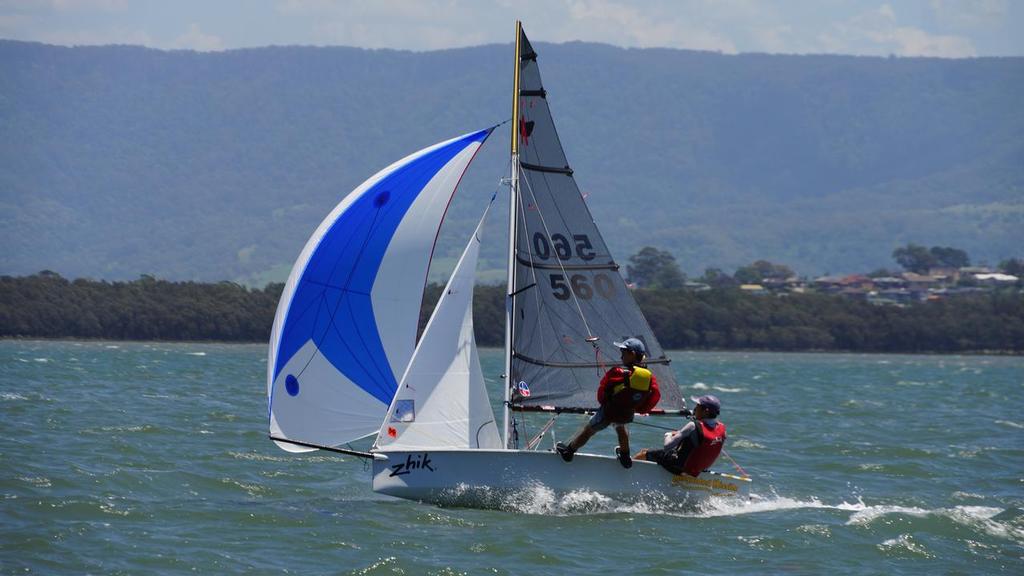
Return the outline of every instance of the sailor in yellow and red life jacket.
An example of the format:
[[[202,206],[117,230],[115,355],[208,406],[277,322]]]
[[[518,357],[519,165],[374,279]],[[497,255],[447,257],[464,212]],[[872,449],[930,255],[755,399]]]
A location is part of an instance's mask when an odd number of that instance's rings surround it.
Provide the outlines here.
[[[723,449],[726,438],[726,425],[717,420],[721,407],[719,399],[711,394],[694,399],[697,404],[693,412],[693,421],[689,422],[678,431],[665,433],[664,449],[642,449],[633,458],[655,462],[674,474],[686,474],[696,477],[713,464]]]
[[[642,341],[636,338],[628,338],[621,342],[614,343],[621,351],[622,366],[616,366],[607,371],[600,383],[597,396],[600,407],[587,424],[568,444],[558,443],[555,448],[566,462],[571,461],[576,451],[581,447],[596,433],[611,424],[615,426],[619,444],[616,448],[616,455],[622,467],[629,468],[633,465],[629,455],[629,435],[625,425],[632,422],[635,413],[647,413],[656,406],[661,397],[655,375],[642,364],[647,350]]]

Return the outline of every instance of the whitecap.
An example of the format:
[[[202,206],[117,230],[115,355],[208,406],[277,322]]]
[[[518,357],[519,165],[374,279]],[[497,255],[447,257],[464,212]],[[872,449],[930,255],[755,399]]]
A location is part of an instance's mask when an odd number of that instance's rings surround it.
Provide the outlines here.
[[[46,358],[34,358],[33,361],[39,363],[46,363],[50,362],[50,359]]]
[[[722,386],[713,386],[713,389],[721,392],[728,393],[734,393],[743,392],[746,390],[742,388],[729,388]]]
[[[953,499],[963,500],[970,499],[983,499],[986,497],[980,494],[968,492],[961,491],[957,491],[952,494]]]
[[[0,393],[0,400],[11,401],[24,400],[28,400],[28,397],[22,395],[17,393],[3,392],[5,393]]]
[[[1024,424],[1019,423],[1007,420],[996,420],[995,423],[1014,428],[1020,429],[1024,429]]]
[[[826,538],[831,537],[831,530],[828,525],[820,524],[809,524],[796,527],[797,531],[809,534],[826,537]]]
[[[765,446],[756,442],[743,438],[741,438],[730,442],[730,449],[734,448],[753,449],[765,449]]]
[[[886,540],[876,546],[881,550],[885,552],[907,552],[927,558],[935,557],[922,545],[913,540],[911,534],[902,534],[896,538]]]
[[[1024,540],[1024,529],[992,519],[1003,511],[999,508],[983,506],[956,506],[951,508],[926,509],[918,507],[910,507],[895,505],[879,505],[866,507],[856,510],[846,524],[851,525],[866,525],[886,515],[899,514],[920,518],[924,518],[934,516],[945,517],[961,525],[967,526],[986,533],[992,536],[1010,539],[1018,542]]]
[[[697,382],[690,386],[694,389],[701,390],[705,390],[709,388],[708,385],[702,382]]]
[[[197,356],[205,356],[208,354],[205,352],[187,352],[186,355]]]
[[[808,500],[803,500],[779,496],[764,497],[753,494],[746,500],[735,498],[709,498],[699,506],[701,512],[695,516],[712,517],[735,516],[748,514],[802,509],[844,509],[849,504],[835,505],[828,505],[813,497]]]
[[[846,523],[849,525],[865,525],[869,524],[878,518],[890,514],[900,514],[924,518],[933,512],[927,509],[916,507],[909,507],[894,505],[888,505],[866,506],[861,503],[859,507],[846,508],[855,512]]]

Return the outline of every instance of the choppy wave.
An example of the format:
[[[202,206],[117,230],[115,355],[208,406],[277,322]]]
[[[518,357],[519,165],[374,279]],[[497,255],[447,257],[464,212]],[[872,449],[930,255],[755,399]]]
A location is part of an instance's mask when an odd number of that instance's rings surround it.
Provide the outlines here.
[[[640,501],[621,501],[590,490],[579,490],[560,495],[546,486],[537,485],[504,498],[502,508],[523,514],[565,516],[615,513],[636,514],[661,514],[682,517],[726,517],[800,510],[832,510],[850,513],[845,525],[866,527],[880,523],[891,524],[889,517],[901,515],[915,518],[944,520],[998,538],[1024,543],[1024,526],[1016,522],[1017,516],[1007,519],[998,518],[1007,512],[1001,508],[986,506],[958,506],[932,509],[912,506],[890,505],[867,505],[859,496],[851,502],[843,501],[832,505],[815,497],[803,499],[777,495],[768,496],[752,495],[748,498],[714,497],[691,503],[674,501],[662,495],[647,495]],[[881,543],[879,547],[887,551],[901,551],[922,555],[928,554],[923,547],[911,540],[900,536]],[[830,528],[822,525],[805,525],[803,531],[829,534]]]
[[[765,449],[765,446],[751,440],[745,438],[741,438],[734,441],[730,440],[730,449],[736,448],[739,449],[757,449],[755,450]]]
[[[877,506],[867,506],[855,511],[847,523],[853,525],[869,525],[886,516],[901,515],[919,518],[936,518],[950,520],[959,525],[971,528],[991,536],[1024,542],[1024,527],[1016,526],[1011,522],[1001,521],[993,518],[1006,511],[999,508],[984,506],[957,506],[950,508],[929,509],[894,505],[879,505]]]
[[[911,534],[901,534],[896,538],[888,539],[877,545],[878,549],[889,555],[901,556],[906,555],[927,558],[933,558],[934,554],[930,552],[921,544],[915,541]]]
[[[1012,421],[1006,420],[994,420],[995,423],[1013,428],[1024,429],[1024,424]]]

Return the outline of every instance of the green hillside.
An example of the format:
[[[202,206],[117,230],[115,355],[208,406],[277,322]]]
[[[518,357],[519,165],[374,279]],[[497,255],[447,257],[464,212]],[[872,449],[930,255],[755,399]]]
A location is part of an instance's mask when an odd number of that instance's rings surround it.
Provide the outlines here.
[[[863,270],[891,264],[892,248],[908,243],[962,247],[978,262],[1021,256],[1024,231],[1024,62],[1021,58],[944,59],[737,55],[573,43],[537,46],[560,137],[597,221],[620,260],[648,244],[672,251],[687,272],[698,274],[709,265],[729,270],[763,257],[807,274]],[[67,48],[0,40],[0,274],[29,274],[47,268],[69,276],[130,280],[143,273],[179,280],[233,280],[256,284],[283,279],[310,232],[345,194],[373,172],[422,146],[507,119],[510,106],[510,46],[490,46],[422,53],[344,48],[280,47],[210,53],[170,52],[123,46]],[[466,177],[443,234],[438,269],[450,264],[507,166],[507,132],[497,131]],[[492,280],[502,277],[502,214],[496,211],[483,264]]]

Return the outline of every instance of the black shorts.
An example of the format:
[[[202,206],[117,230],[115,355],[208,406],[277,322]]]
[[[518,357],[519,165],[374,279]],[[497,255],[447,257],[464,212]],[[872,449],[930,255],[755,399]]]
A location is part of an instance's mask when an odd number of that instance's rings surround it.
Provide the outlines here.
[[[674,474],[680,474],[683,470],[682,464],[679,460],[676,452],[663,449],[652,449],[647,451],[646,456],[646,460],[656,463]]]

